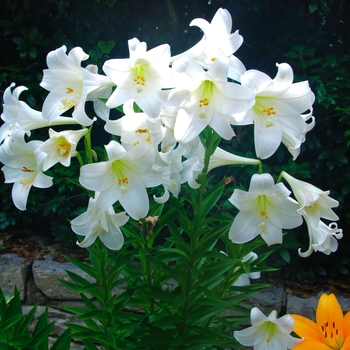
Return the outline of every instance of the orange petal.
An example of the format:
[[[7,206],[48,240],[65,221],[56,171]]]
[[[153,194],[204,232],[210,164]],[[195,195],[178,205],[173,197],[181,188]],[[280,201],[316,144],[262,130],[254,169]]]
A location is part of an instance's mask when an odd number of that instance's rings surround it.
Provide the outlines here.
[[[326,295],[328,294],[324,294],[320,297],[316,312],[316,319],[317,325],[319,329],[323,334],[325,339],[331,347],[337,348],[337,344],[336,340],[340,338],[344,339],[343,332],[344,327],[343,314],[342,310],[334,294]]]
[[[293,332],[294,332],[300,337],[305,339],[306,340],[312,340],[317,341],[323,343],[324,339],[322,334],[315,323],[307,318],[299,315],[296,315],[292,314],[291,316],[293,317],[294,321],[294,327]]]
[[[315,340],[305,340],[300,343],[297,346],[293,347],[293,350],[330,350],[330,347],[326,344],[322,342]]]
[[[343,320],[344,324],[344,330],[343,334],[345,339],[348,338],[349,338],[350,341],[350,310],[345,316]]]

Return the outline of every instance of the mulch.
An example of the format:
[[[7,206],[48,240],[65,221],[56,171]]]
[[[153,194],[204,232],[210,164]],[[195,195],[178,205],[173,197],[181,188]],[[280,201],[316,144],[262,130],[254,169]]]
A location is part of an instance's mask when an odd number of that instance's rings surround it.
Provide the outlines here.
[[[29,260],[34,261],[41,258],[50,252],[53,257],[54,261],[63,263],[68,261],[62,256],[64,255],[81,260],[89,258],[89,254],[86,249],[82,249],[74,244],[71,246],[66,246],[62,244],[58,244],[52,239],[41,236],[23,236],[15,234],[11,234],[4,232],[0,233],[0,254],[11,253],[15,253],[23,259],[23,263]]]

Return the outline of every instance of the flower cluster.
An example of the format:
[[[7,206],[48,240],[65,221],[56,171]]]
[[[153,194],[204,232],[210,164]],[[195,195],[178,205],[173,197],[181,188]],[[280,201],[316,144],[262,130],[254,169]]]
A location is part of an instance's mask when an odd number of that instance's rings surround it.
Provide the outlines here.
[[[253,346],[255,350],[280,349],[310,350],[311,349],[325,349],[344,350],[350,348],[350,311],[344,316],[338,301],[334,294],[328,294],[323,293],[319,300],[316,312],[316,323],[303,316],[295,314],[287,314],[277,319],[277,312],[273,311],[267,317],[256,307],[251,310],[251,320],[252,326],[242,330],[234,332],[234,336],[242,345],[249,346]],[[290,335],[292,331],[301,339],[295,338]]]
[[[105,130],[110,136],[110,141],[105,146],[106,158],[97,162],[91,155],[88,164],[81,164],[79,181],[82,186],[95,193],[86,212],[71,222],[73,232],[86,237],[80,245],[87,248],[98,236],[111,249],[120,249],[123,243],[119,226],[125,224],[128,216],[138,220],[147,216],[150,206],[147,188],[162,186],[164,194],[153,199],[162,204],[169,199],[170,194],[177,197],[183,184],[187,182],[191,188],[201,187],[200,175],[220,166],[230,164],[259,165],[260,172],[252,177],[249,191],[235,190],[229,201],[239,210],[228,235],[234,243],[245,243],[260,235],[268,245],[282,243],[282,230],[298,227],[304,218],[308,226],[310,239],[309,249],[299,254],[306,257],[314,250],[328,254],[336,250],[342,231],[333,223],[328,226],[319,219],[338,220],[331,208],[339,204],[325,192],[282,173],[294,193],[295,199],[290,198],[290,192],[282,182],[275,184],[272,175],[261,172],[261,160],[273,155],[282,142],[296,160],[307,132],[313,128],[315,121],[311,111],[314,97],[307,81],[293,83],[293,70],[287,63],[277,64],[277,74],[273,79],[258,70],[246,70],[243,64],[234,54],[244,40],[238,31],[231,33],[232,21],[228,10],[219,9],[210,23],[203,19],[194,19],[190,25],[199,27],[203,32],[203,38],[191,48],[176,56],[171,56],[170,45],[164,44],[148,50],[146,44],[135,38],[128,41],[129,58],[109,59],[102,67],[104,74],[99,74],[96,65],[81,66],[89,57],[79,46],[69,51],[63,46],[49,53],[41,86],[49,92],[44,102],[42,112],[34,110],[19,98],[24,86],[15,88],[13,83],[4,93],[3,125],[0,130],[0,156],[6,183],[14,183],[12,195],[16,207],[24,211],[31,186],[46,188],[52,185],[52,178],[44,173],[57,163],[69,167],[74,156],[82,163],[77,147],[82,138],[89,138],[92,127],[97,120],[103,120]],[[219,139],[229,140],[235,136],[234,126],[253,124],[256,159],[240,157],[215,146],[210,152],[208,161],[208,145],[203,140],[205,129]],[[48,138],[45,142],[27,139],[32,130],[49,126]],[[110,119],[110,110],[123,105],[124,116],[117,120]],[[85,110],[86,101],[92,101],[96,117],[90,118]],[[71,130],[55,131],[56,125],[74,125]],[[113,207],[118,202],[126,212],[116,214]]]

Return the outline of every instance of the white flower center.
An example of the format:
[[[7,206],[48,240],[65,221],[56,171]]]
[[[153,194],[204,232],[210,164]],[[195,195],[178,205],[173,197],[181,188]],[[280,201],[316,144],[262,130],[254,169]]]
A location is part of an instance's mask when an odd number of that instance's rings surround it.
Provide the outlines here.
[[[145,75],[145,71],[144,67],[140,64],[137,64],[134,69],[135,74],[134,79],[134,81],[137,86],[137,91],[138,93],[142,91],[145,85],[146,81]]]
[[[71,149],[71,145],[64,137],[60,137],[58,140],[57,145],[58,145],[57,152],[59,156],[67,157],[70,153]]]
[[[123,173],[122,168],[121,164],[122,166],[123,161],[121,160],[118,160],[114,161],[112,166],[114,171],[115,171],[117,179],[118,179],[118,184],[120,187],[122,193],[124,193],[127,191],[129,182],[128,181],[128,177],[126,177]]]
[[[268,217],[266,209],[266,196],[264,195],[260,195],[258,201],[259,199],[260,216],[262,221],[261,222],[258,226],[261,230],[261,233],[266,234],[266,225],[265,220],[269,218]]]
[[[203,90],[202,93],[201,97],[198,102],[198,106],[200,107],[200,112],[199,117],[201,118],[205,118],[206,116],[206,108],[209,104],[210,103],[210,99],[214,85],[212,81],[205,80],[203,84],[201,86]]]

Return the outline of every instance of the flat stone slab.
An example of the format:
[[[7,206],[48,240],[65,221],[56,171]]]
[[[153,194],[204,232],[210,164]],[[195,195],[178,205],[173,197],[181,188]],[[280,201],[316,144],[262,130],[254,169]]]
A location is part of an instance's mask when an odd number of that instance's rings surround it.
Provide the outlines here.
[[[324,293],[331,294],[331,292],[320,292],[318,295],[307,298],[306,299],[297,297],[292,295],[287,294],[286,313],[289,314],[297,314],[308,318],[315,321],[316,310],[320,296]],[[346,298],[341,295],[336,295],[338,301],[343,311],[344,315],[350,310],[350,299]]]
[[[92,283],[95,281],[90,276],[76,267],[71,263],[56,262],[50,252],[49,254],[45,255],[43,260],[36,260],[32,266],[32,271],[34,279],[36,285],[48,299],[73,300],[77,300],[81,299],[79,294],[77,292],[69,290],[60,283],[59,279],[72,282],[65,270],[73,272]]]
[[[15,284],[20,292],[22,302],[25,298],[25,287],[26,279],[27,275],[30,270],[31,261],[24,258],[20,257],[16,254],[10,253],[5,254],[0,254],[0,287],[5,295],[13,296]]]

